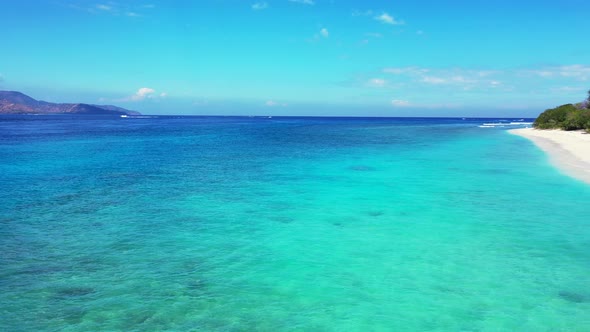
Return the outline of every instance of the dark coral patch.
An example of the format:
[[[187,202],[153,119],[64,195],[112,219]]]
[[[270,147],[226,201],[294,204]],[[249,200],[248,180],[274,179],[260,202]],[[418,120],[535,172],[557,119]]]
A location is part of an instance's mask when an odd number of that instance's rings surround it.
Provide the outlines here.
[[[91,294],[95,292],[95,289],[90,287],[67,287],[69,288],[64,288],[57,290],[54,297],[58,299],[65,299],[81,297]]]
[[[384,215],[384,212],[382,211],[372,211],[368,212],[368,215],[372,217],[378,217]]]
[[[583,294],[575,292],[567,291],[560,291],[558,294],[561,298],[570,302],[577,303],[582,303],[587,302],[590,300],[590,296]]]

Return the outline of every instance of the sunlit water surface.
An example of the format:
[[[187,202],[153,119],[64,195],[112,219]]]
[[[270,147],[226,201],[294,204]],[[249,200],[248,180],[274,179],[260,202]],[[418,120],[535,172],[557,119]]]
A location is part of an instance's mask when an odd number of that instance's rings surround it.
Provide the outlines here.
[[[498,128],[479,128],[484,120],[440,119],[382,119],[162,117],[143,119],[12,116],[0,117],[0,331],[165,331],[590,331],[590,186],[564,176],[549,164],[546,156],[528,141]]]

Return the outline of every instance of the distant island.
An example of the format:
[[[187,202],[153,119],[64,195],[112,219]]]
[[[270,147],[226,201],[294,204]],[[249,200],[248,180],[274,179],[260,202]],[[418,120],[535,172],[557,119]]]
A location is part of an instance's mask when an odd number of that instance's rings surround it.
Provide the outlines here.
[[[140,115],[141,113],[110,105],[99,105],[79,103],[54,103],[36,100],[20,92],[14,91],[0,91],[0,115],[5,114],[65,114],[88,115]]]
[[[568,131],[584,129],[588,132],[590,132],[590,92],[589,90],[587,99],[580,103],[574,104],[567,104],[559,106],[555,108],[549,109],[540,114],[533,124],[533,127],[539,129],[560,129]]]

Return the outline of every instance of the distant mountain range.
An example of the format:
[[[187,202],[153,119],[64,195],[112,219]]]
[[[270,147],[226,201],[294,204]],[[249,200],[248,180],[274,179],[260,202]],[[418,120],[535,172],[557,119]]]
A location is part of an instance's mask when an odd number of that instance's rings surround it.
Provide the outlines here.
[[[20,92],[14,91],[0,91],[0,114],[68,114],[91,115],[139,115],[141,113],[110,105],[98,105],[78,103],[54,103],[36,100]]]

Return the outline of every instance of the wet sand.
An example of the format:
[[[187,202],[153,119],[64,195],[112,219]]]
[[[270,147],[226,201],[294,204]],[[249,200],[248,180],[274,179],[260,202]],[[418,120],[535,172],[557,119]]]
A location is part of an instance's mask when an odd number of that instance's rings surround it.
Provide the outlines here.
[[[580,131],[546,130],[541,130],[529,128],[509,130],[509,132],[529,139],[548,154],[553,164],[562,170],[566,174],[590,184],[590,134]]]

